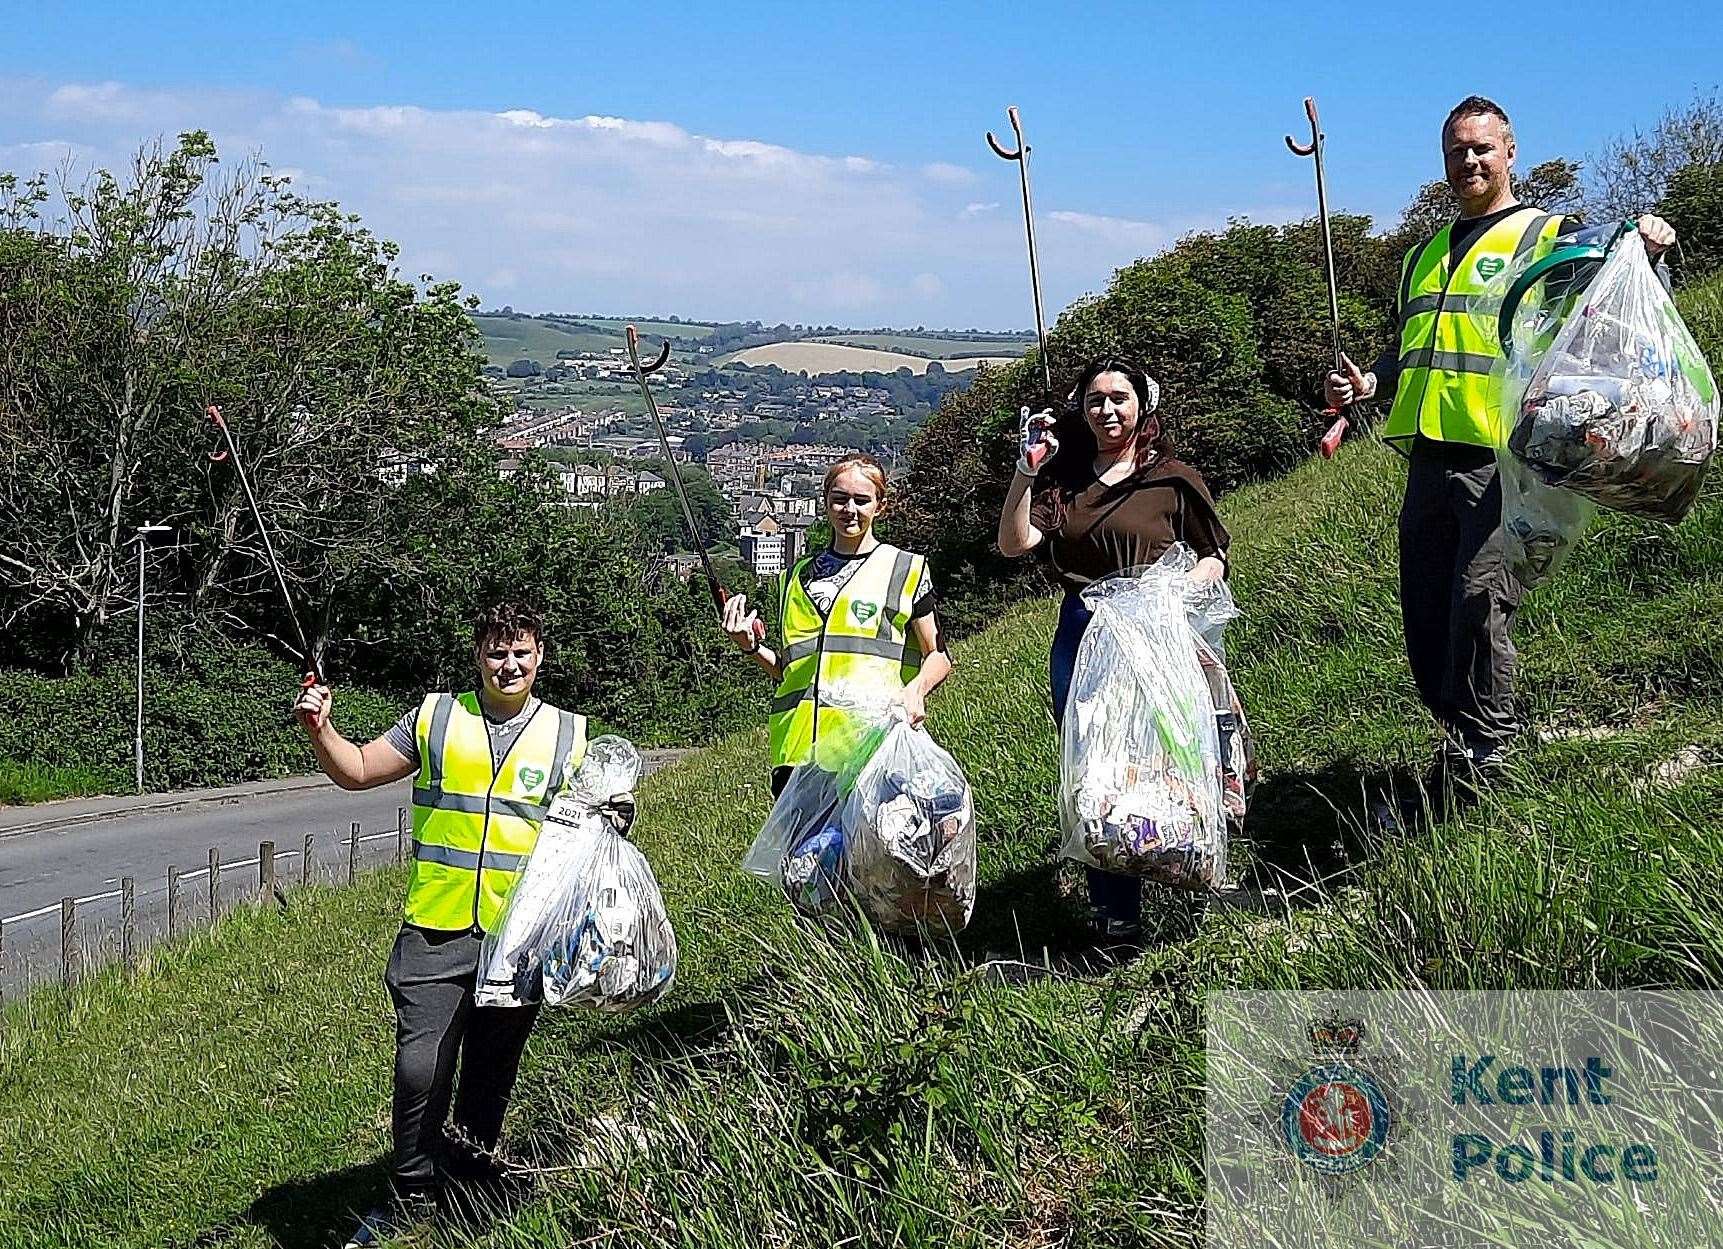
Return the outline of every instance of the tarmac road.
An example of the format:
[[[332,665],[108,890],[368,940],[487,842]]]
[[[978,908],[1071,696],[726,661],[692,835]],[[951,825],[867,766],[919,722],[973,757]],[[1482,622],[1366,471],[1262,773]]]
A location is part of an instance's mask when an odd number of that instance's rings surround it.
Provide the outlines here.
[[[218,889],[222,909],[258,894],[260,842],[274,841],[276,878],[287,886],[308,878],[327,881],[346,878],[351,826],[360,824],[360,868],[387,864],[397,853],[397,820],[410,801],[410,779],[369,791],[347,793],[319,775],[174,794],[74,800],[0,809],[0,992],[8,996],[61,972],[61,899],[77,898],[75,937],[85,963],[108,961],[119,955],[121,877],[133,877],[139,949],[146,947],[167,929],[167,875],[170,865],[181,870],[174,916],[181,926],[203,926],[209,919],[208,860],[212,846],[219,856]],[[688,752],[676,750],[642,751],[647,772]],[[304,836],[313,836],[309,866],[303,860]]]

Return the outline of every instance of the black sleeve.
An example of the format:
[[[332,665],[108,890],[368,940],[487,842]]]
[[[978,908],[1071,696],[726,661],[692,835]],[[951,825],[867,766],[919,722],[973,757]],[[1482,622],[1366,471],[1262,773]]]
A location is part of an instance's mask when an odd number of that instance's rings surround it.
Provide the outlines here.
[[[1368,371],[1375,373],[1377,383],[1374,399],[1385,402],[1392,399],[1399,381],[1400,369],[1398,352],[1400,331],[1396,324],[1393,340],[1386,346]]]
[[[936,608],[936,595],[930,577],[924,575],[923,581],[917,592],[912,604],[911,620],[920,619],[933,613]]]

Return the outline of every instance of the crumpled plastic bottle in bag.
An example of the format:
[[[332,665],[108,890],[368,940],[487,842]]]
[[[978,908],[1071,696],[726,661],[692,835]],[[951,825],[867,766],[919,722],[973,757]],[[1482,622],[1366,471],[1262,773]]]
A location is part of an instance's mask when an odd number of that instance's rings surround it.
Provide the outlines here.
[[[618,830],[622,800],[630,801],[642,767],[637,749],[620,737],[602,736],[589,743],[582,764],[566,789],[553,800],[532,853],[494,931],[486,933],[480,955],[476,1005],[517,1006],[541,1000],[553,1005],[583,1005],[602,1010],[626,1010],[657,1000],[670,990],[676,970],[677,945],[656,879],[644,855]]]
[[[1200,656],[1205,648],[1220,671],[1221,651],[1204,640],[1199,623],[1213,632],[1238,613],[1225,586],[1193,587],[1187,576],[1198,561],[1188,547],[1178,543],[1142,574],[1108,577],[1083,591],[1093,616],[1078,650],[1063,726],[1060,809],[1064,856],[1103,869],[1193,889],[1221,887],[1226,879],[1228,788],[1217,713],[1230,710],[1236,695],[1225,681],[1227,708],[1221,708]],[[1242,780],[1233,805],[1242,808]]]
[[[846,879],[872,920],[889,931],[910,932],[922,929],[955,933],[967,925],[975,903],[977,862],[976,825],[971,789],[958,763],[922,728],[913,728],[900,717],[859,774],[843,809],[843,826],[849,841]]]

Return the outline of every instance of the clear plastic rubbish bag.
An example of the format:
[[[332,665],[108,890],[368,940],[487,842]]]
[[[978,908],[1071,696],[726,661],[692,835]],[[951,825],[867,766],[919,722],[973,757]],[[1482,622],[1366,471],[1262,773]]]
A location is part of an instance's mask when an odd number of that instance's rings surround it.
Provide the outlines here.
[[[976,825],[971,789],[958,763],[922,728],[913,728],[901,718],[894,723],[862,769],[842,809],[840,825],[847,839],[847,880],[872,920],[889,931],[909,932],[924,928],[955,933],[967,925],[975,903],[977,860]]]
[[[1541,476],[1505,447],[1497,449],[1498,476],[1501,490],[1504,560],[1511,575],[1526,589],[1531,589],[1557,573],[1594,516],[1598,505],[1586,496],[1544,482]]]
[[[1581,296],[1525,313],[1508,310],[1514,344],[1503,395],[1511,421],[1507,449],[1546,486],[1559,487],[1605,507],[1672,523],[1681,521],[1696,499],[1717,444],[1718,400],[1715,380],[1703,356],[1646,257],[1642,239],[1633,231],[1617,243]],[[1559,541],[1552,557],[1540,557],[1539,537],[1584,523],[1579,509],[1550,501],[1520,478],[1514,484],[1520,493],[1514,504],[1528,533],[1514,539],[1526,548],[1525,566],[1535,577],[1540,561],[1552,567],[1561,559]],[[1521,326],[1537,317],[1528,336]]]
[[[901,706],[887,693],[838,682],[821,694],[822,707],[840,710],[843,715],[823,718],[812,761],[796,767],[743,860],[743,870],[779,885],[797,910],[815,916],[837,907],[844,893],[847,861],[843,806],[862,771],[901,714]]]
[[[1192,620],[1190,601],[1219,602],[1216,591],[1192,586],[1186,575],[1197,561],[1182,543],[1140,575],[1107,578],[1083,591],[1094,615],[1079,646],[1063,725],[1060,809],[1064,856],[1102,869],[1126,873],[1185,888],[1218,888],[1225,882],[1228,806],[1216,698],[1200,654],[1205,647],[1220,673],[1219,650],[1205,643]],[[1235,696],[1226,681],[1228,711]]]
[[[608,1011],[626,1010],[655,1001],[670,990],[676,969],[677,945],[656,879],[644,855],[623,834],[632,819],[632,793],[642,771],[638,751],[623,738],[608,736],[593,739],[571,783],[552,803],[531,856],[495,930],[485,935],[480,957],[481,974],[474,1001],[479,1005],[514,1006],[542,1000],[550,1005],[581,1005]]]
[[[1545,272],[1545,277],[1525,285],[1504,326],[1499,316],[1508,293],[1542,257],[1531,251],[1497,275],[1482,296],[1474,297],[1469,306],[1474,330],[1482,342],[1496,342],[1505,331],[1507,350],[1498,353],[1490,378],[1489,407],[1499,418],[1495,424],[1505,563],[1511,575],[1527,590],[1552,576],[1564,562],[1596,513],[1596,504],[1583,496],[1549,484],[1509,450],[1507,440],[1531,377],[1558,334],[1565,317],[1601,266],[1601,250],[1598,259],[1582,259]]]

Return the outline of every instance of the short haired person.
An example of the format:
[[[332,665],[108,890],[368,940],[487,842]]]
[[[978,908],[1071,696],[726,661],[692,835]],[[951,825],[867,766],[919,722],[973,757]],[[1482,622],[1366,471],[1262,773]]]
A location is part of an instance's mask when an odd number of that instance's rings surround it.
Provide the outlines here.
[[[544,621],[535,610],[507,601],[482,612],[473,623],[473,658],[479,680],[475,691],[429,694],[382,735],[360,747],[342,736],[332,723],[332,691],[320,683],[303,691],[294,706],[323,771],[345,790],[370,789],[416,773],[412,796],[414,850],[402,924],[384,975],[397,1016],[393,1105],[393,1202],[367,1215],[348,1245],[376,1245],[403,1221],[426,1215],[449,1179],[496,1178],[484,1155],[494,1149],[537,1006],[495,1007],[473,1005],[483,933],[494,928],[536,842],[549,805],[580,765],[586,749],[585,718],[542,702],[532,691],[544,656]],[[452,1101],[453,1133],[443,1136]]]
[[[1057,421],[1046,411],[1026,421],[1023,449],[1001,510],[996,539],[1002,553],[1013,558],[1036,550],[1045,555],[1065,594],[1050,655],[1050,685],[1055,722],[1062,724],[1079,646],[1092,617],[1081,591],[1104,578],[1143,571],[1180,541],[1191,548],[1198,561],[1189,576],[1197,582],[1213,582],[1226,575],[1229,537],[1200,473],[1177,459],[1158,415],[1159,386],[1137,363],[1105,356],[1089,363],[1079,374],[1074,393],[1080,407]],[[1098,936],[1130,945],[1141,938],[1141,879],[1088,866],[1086,876]],[[1033,464],[1028,450],[1040,440],[1048,456]]]
[[[1512,184],[1515,138],[1506,113],[1494,101],[1471,95],[1453,108],[1440,131],[1447,181],[1461,207],[1458,218],[1409,250],[1402,263],[1395,340],[1368,371],[1347,360],[1325,379],[1325,396],[1333,407],[1393,396],[1383,437],[1409,457],[1408,481],[1398,523],[1400,602],[1408,661],[1420,696],[1445,733],[1437,765],[1445,769],[1467,768],[1487,777],[1499,770],[1520,727],[1514,703],[1515,653],[1509,632],[1521,591],[1505,564],[1500,489],[1495,460],[1503,416],[1489,401],[1489,375],[1503,349],[1477,331],[1473,302],[1506,267],[1611,229],[1612,225],[1585,231],[1580,220],[1519,203]],[[1648,253],[1655,260],[1675,239],[1666,222],[1648,214],[1637,223]]]
[[[840,713],[822,700],[821,691],[840,681],[886,691],[902,702],[912,726],[925,720],[927,696],[945,680],[952,668],[937,624],[932,580],[925,558],[881,541],[872,530],[888,501],[887,475],[871,456],[853,453],[830,465],[822,485],[822,500],[832,536],[829,548],[804,557],[786,574],[779,602],[783,649],[771,649],[753,635],[758,616],[741,594],[725,603],[722,624],[736,644],[778,682],[769,719],[773,794],[781,793],[794,767],[811,760],[818,737]]]

